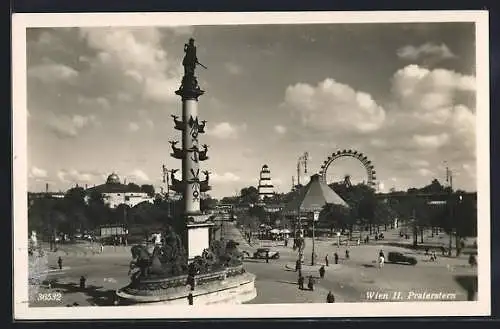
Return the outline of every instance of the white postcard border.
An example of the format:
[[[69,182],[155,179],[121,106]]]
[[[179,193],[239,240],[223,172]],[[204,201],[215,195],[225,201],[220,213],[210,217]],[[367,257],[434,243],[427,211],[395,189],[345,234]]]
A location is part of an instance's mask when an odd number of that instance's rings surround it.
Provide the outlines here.
[[[490,315],[491,309],[490,250],[490,183],[489,170],[490,166],[489,143],[489,62],[488,11],[415,11],[395,12],[278,12],[256,13],[110,13],[50,14],[14,14],[12,19],[13,67],[13,192],[14,277],[13,281],[14,319],[103,319],[148,318],[268,318],[355,317],[410,316],[473,316]],[[60,307],[40,308],[28,307],[28,272],[27,249],[28,241],[27,218],[27,152],[26,27],[122,26],[170,26],[203,25],[265,24],[348,23],[397,23],[422,22],[476,22],[476,54],[477,108],[476,123],[478,206],[478,300],[473,302],[455,302],[355,303],[320,304],[274,304],[221,306],[146,306],[96,307]]]

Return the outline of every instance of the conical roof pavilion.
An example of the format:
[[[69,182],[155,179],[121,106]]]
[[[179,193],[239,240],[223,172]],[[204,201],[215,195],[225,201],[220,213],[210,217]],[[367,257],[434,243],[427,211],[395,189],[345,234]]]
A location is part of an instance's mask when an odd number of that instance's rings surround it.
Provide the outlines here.
[[[300,212],[306,212],[321,211],[326,204],[335,204],[349,207],[347,203],[332,189],[323,181],[320,179],[320,175],[316,174],[311,176],[309,183],[299,191],[299,197],[294,199],[293,201],[288,204],[286,208],[287,212],[298,212],[300,206]]]

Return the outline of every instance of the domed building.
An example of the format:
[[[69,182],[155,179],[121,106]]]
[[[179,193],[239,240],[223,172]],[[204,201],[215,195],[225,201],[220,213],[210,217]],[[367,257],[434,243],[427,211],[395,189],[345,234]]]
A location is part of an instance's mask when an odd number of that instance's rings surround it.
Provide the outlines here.
[[[145,202],[154,203],[154,196],[151,196],[144,192],[136,185],[128,185],[122,184],[118,175],[114,172],[108,176],[105,184],[103,184],[86,189],[86,201],[88,202],[93,194],[98,193],[102,195],[105,204],[111,208],[115,208],[124,203],[130,207],[133,207],[140,203]]]

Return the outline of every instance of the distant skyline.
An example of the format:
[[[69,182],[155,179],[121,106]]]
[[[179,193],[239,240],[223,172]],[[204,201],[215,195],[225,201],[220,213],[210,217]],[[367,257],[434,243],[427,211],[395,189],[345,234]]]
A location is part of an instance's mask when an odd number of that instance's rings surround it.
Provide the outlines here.
[[[476,191],[476,128],[475,29],[473,23],[344,24],[203,26],[171,28],[33,28],[27,30],[28,120],[28,191],[43,191],[47,182],[52,191],[65,190],[77,184],[81,186],[103,184],[108,175],[115,171],[123,181],[162,186],[162,164],[170,168],[181,168],[181,162],[170,157],[169,139],[180,140],[180,133],[174,129],[171,114],[181,114],[181,99],[173,92],[181,85],[183,45],[191,36],[196,39],[199,60],[209,69],[197,68],[198,81],[206,93],[199,99],[199,117],[207,121],[207,131],[199,140],[209,145],[209,160],[201,163],[203,168],[211,171],[212,195],[217,198],[235,195],[243,186],[257,186],[261,167],[268,164],[277,192],[289,192],[296,170],[297,160],[306,150],[310,156],[307,176],[319,171],[322,163],[333,152],[343,149],[354,149],[367,155],[374,165],[383,191],[428,185],[434,177],[445,183],[445,160],[454,174],[454,188]],[[331,179],[342,180],[345,174],[351,174],[354,184],[365,179],[361,165],[352,160],[342,160],[330,167]]]

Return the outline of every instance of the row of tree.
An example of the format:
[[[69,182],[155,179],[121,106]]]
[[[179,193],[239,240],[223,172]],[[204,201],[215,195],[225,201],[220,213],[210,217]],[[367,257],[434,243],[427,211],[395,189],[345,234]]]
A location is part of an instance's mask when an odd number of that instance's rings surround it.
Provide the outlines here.
[[[430,229],[433,235],[437,228],[443,229],[448,233],[453,233],[458,237],[477,236],[477,201],[475,193],[467,193],[463,191],[452,191],[450,187],[443,185],[435,178],[430,184],[420,188],[411,188],[406,191],[392,191],[386,194],[377,194],[375,190],[363,184],[348,186],[343,183],[334,183],[329,186],[348,203],[349,208],[338,205],[327,205],[320,214],[317,228],[340,229],[347,229],[352,233],[355,227],[361,230],[367,229],[371,233],[378,230],[381,225],[386,229],[390,226],[394,226],[396,218],[409,234],[414,234],[414,243],[417,243],[417,234],[423,240],[424,230]],[[286,221],[283,215],[266,213],[259,203],[258,189],[251,186],[242,189],[239,196],[223,198],[220,202],[238,205],[253,205],[240,219],[241,224],[252,230],[264,223],[274,226],[279,223],[295,224]],[[278,194],[264,201],[268,203],[276,203],[285,205],[297,197],[299,188],[289,193]]]

